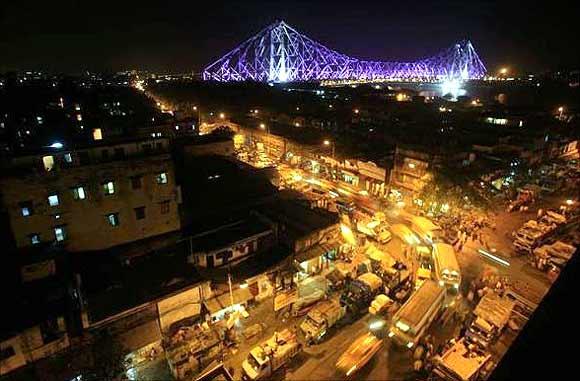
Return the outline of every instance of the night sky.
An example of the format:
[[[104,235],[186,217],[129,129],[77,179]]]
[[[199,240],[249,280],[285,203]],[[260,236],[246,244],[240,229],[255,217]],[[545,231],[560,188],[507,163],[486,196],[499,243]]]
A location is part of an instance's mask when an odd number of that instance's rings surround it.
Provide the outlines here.
[[[579,19],[573,1],[448,1],[290,1],[185,1],[71,0],[18,1],[0,0],[0,71],[37,69],[59,72],[79,72],[85,70],[106,70],[142,69],[163,72],[181,72],[198,71],[270,23],[280,18],[301,32],[333,49],[358,58],[390,60],[414,59],[434,54],[463,38],[469,38],[490,72],[506,64],[520,72],[576,67],[580,66],[578,49]]]

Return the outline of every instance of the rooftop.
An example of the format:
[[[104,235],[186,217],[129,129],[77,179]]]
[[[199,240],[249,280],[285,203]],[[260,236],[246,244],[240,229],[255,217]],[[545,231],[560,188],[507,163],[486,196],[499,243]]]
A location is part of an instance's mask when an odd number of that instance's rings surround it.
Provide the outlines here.
[[[223,225],[209,231],[198,234],[192,236],[192,249],[197,251],[210,252],[254,236],[260,234],[266,234],[272,231],[271,227],[261,221],[256,217],[251,215],[246,218]]]
[[[267,217],[272,220],[280,223],[286,227],[287,231],[290,236],[299,237],[309,234],[315,231],[331,227],[339,222],[338,215],[323,209],[311,208],[301,202],[294,200],[277,198],[275,201],[256,207],[257,212]]]

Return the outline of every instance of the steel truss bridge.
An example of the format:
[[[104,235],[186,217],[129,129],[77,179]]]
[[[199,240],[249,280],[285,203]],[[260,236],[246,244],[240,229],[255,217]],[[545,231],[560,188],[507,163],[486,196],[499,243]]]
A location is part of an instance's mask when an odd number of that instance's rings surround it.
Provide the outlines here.
[[[329,80],[349,80],[372,81],[382,80],[403,81],[446,81],[476,79],[482,78],[486,74],[486,69],[470,41],[466,40],[460,42],[434,56],[411,62],[392,62],[361,60],[342,54],[323,45],[298,32],[283,21],[279,21],[268,26],[204,69],[203,80],[219,81],[299,82]]]

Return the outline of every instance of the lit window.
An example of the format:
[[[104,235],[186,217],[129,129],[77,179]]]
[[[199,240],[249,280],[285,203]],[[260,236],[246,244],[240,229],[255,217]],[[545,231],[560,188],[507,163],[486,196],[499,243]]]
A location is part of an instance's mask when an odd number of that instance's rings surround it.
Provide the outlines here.
[[[65,153],[64,158],[65,162],[70,163],[72,163],[72,157],[71,153]]]
[[[96,142],[96,140],[101,140],[103,139],[102,132],[100,128],[96,128],[94,129],[93,130],[93,138]]]
[[[54,228],[54,230],[55,238],[57,242],[61,242],[65,240],[66,238],[66,234],[65,227],[63,226],[58,226]]]
[[[53,194],[48,196],[48,201],[49,205],[54,207],[59,205],[59,198],[57,194]]]
[[[118,213],[110,213],[112,214],[107,214],[106,217],[109,224],[114,227],[119,226],[119,217]]]
[[[73,195],[75,200],[84,200],[86,197],[86,193],[83,186],[80,186],[73,188]]]
[[[47,155],[49,156],[45,156],[42,158],[45,170],[47,171],[51,171],[53,169],[54,165],[54,157],[51,155]]]
[[[168,180],[168,177],[166,172],[163,172],[158,174],[156,179],[158,184],[167,184]]]
[[[35,245],[40,243],[40,235],[36,233],[34,233],[29,236],[30,237],[30,241],[32,245]]]
[[[32,202],[30,201],[24,201],[26,202],[21,202],[19,205],[21,209],[21,214],[23,217],[27,217],[33,214]]]
[[[115,189],[114,182],[112,181],[110,181],[103,184],[103,187],[105,195],[111,195],[115,193]]]
[[[134,209],[135,213],[135,216],[137,220],[140,220],[145,218],[145,207],[139,207]]]

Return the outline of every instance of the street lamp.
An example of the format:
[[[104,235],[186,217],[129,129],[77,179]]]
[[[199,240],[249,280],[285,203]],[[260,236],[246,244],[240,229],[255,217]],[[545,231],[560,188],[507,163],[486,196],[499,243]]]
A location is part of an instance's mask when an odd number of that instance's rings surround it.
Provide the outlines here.
[[[354,113],[357,114],[359,113],[359,109],[354,109]]]
[[[225,119],[225,114],[224,113],[220,113],[219,116],[220,119]]]
[[[332,148],[332,157],[334,160],[335,156],[335,146],[334,141],[331,141],[327,139],[323,141],[323,144],[326,146],[331,146]]]
[[[266,131],[269,135],[270,134],[270,130],[269,127],[267,127],[264,123],[260,123],[259,128]]]
[[[559,119],[562,119],[563,117],[564,107],[562,106],[561,105],[558,109],[559,115]]]

